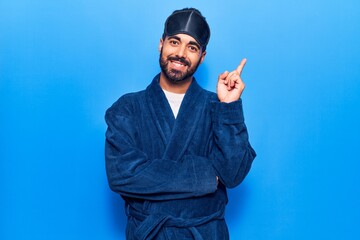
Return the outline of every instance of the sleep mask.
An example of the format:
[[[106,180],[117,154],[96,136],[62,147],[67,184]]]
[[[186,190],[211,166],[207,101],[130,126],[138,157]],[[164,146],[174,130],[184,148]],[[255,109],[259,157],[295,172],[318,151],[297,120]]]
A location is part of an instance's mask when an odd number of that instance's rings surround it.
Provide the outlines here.
[[[191,8],[185,8],[185,9],[174,11],[167,19],[165,23],[163,38],[167,36],[172,36],[178,34],[185,34],[189,35],[195,39],[201,46],[205,50],[209,40],[210,36],[210,29],[205,19],[197,9]]]

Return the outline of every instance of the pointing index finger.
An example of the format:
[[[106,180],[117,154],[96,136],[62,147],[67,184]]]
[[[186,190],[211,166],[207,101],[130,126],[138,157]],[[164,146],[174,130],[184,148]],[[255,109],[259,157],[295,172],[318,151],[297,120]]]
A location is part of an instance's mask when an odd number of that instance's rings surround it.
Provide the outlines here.
[[[240,76],[241,74],[243,69],[246,63],[247,59],[245,58],[243,59],[242,60],[236,70],[237,71]]]

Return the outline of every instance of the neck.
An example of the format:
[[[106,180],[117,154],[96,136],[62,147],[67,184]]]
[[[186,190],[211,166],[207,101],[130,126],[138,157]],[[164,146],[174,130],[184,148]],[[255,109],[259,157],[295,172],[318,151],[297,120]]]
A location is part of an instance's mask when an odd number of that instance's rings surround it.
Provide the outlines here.
[[[160,77],[159,83],[161,87],[161,88],[169,92],[177,93],[181,94],[186,93],[187,90],[190,86],[193,80],[193,78],[192,76],[187,79],[180,82],[175,83],[171,81],[161,72]]]

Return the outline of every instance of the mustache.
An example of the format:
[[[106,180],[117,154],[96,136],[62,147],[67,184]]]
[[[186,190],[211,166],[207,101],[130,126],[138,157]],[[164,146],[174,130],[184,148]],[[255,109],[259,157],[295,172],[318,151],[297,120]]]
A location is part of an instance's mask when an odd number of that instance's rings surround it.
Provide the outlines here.
[[[175,57],[169,56],[167,59],[170,61],[176,61],[180,62],[186,66],[190,66],[190,62],[188,61],[183,57]]]

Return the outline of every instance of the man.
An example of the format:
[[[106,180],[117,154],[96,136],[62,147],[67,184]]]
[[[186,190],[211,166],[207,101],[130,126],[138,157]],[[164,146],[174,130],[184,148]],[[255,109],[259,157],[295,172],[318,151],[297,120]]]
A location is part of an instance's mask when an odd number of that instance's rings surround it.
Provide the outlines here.
[[[231,188],[240,184],[247,174],[256,155],[249,142],[243,115],[241,95],[244,88],[240,75],[246,61],[242,61],[237,69],[231,72],[224,72],[218,77],[217,94],[206,91],[199,86],[193,76],[197,68],[204,60],[210,35],[210,29],[205,19],[197,9],[189,8],[176,11],[169,16],[165,24],[164,34],[159,44],[161,72],[144,91],[124,95],[107,110],[105,119],[108,125],[105,150],[106,160],[106,167],[110,188],[121,195],[124,200],[128,219],[126,234],[127,239],[182,239],[217,239],[230,239],[224,217],[225,206],[227,202],[226,188]]]

